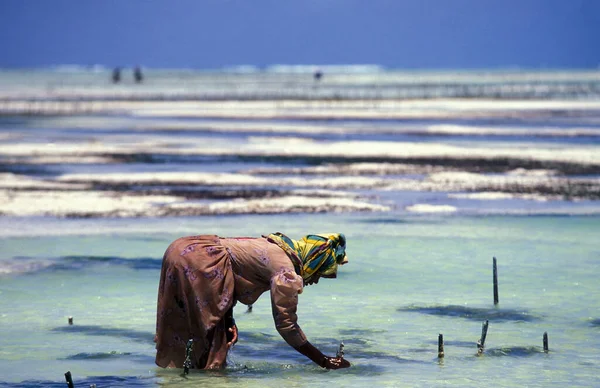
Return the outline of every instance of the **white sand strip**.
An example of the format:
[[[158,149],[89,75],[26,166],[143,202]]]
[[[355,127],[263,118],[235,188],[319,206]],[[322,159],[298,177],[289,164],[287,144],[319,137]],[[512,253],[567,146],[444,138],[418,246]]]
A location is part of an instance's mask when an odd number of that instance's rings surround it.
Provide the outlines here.
[[[225,148],[213,147],[209,148],[203,143],[199,146],[190,143],[188,148],[146,147],[146,152],[182,155],[224,156],[275,157],[348,158],[376,159],[387,158],[391,159],[444,158],[457,160],[474,159],[491,160],[509,158],[519,160],[525,160],[545,162],[567,162],[571,163],[600,165],[600,147],[595,145],[570,145],[566,147],[559,145],[546,144],[541,148],[535,148],[528,144],[514,144],[495,147],[483,146],[474,144],[462,146],[437,143],[420,143],[376,141],[351,141],[329,142],[298,141],[288,138],[276,139],[264,140]],[[0,146],[0,153],[4,150]]]
[[[20,191],[10,192],[0,189],[0,214],[11,216],[57,216],[100,217],[104,216],[121,217],[129,217],[138,216],[142,214],[150,216],[158,214],[159,206],[181,200],[180,198],[171,196],[138,196],[124,193],[89,191],[74,191],[70,192],[60,191]]]
[[[433,143],[386,142],[370,141],[347,141],[345,142],[333,142],[316,147],[312,144],[297,143],[292,147],[272,142],[257,144],[251,144],[243,148],[235,150],[237,155],[254,156],[288,157],[353,158],[371,158],[376,159],[387,158],[392,159],[443,158],[459,160],[479,159],[490,160],[508,158],[519,160],[526,160],[546,162],[568,162],[572,163],[600,165],[600,146],[570,146],[566,148],[548,146],[544,148],[537,149],[524,145],[508,148],[476,146],[461,146]],[[213,155],[231,155],[232,151],[227,149],[197,150],[181,150],[181,153]]]
[[[452,170],[452,168],[423,165],[414,165],[399,163],[369,163],[352,163],[326,164],[317,166],[301,167],[263,167],[246,170],[246,173],[259,175],[280,174],[319,175],[319,174],[330,175],[373,175],[378,176],[393,175],[416,174],[425,174]]]
[[[238,214],[258,214],[334,212],[363,211],[389,211],[389,207],[370,203],[345,196],[331,197],[308,197],[296,195],[276,198],[248,199],[239,199],[215,202],[208,204],[189,201],[173,196],[142,196],[125,193],[88,191],[73,192],[53,191],[12,191],[0,190],[0,214],[7,216],[46,216],[69,217],[143,217],[195,215]]]
[[[513,136],[536,137],[581,137],[585,136],[592,137],[596,137],[600,136],[600,128],[583,128],[577,127],[571,128],[541,127],[508,127],[496,126],[492,127],[478,126],[450,125],[432,125],[427,128],[425,132],[434,135],[461,135],[484,136]],[[408,129],[405,131],[399,131],[399,133],[404,133],[419,132],[419,129]]]
[[[476,192],[486,192],[515,193],[519,195],[531,195],[530,199],[542,200],[547,199],[558,199],[568,195],[571,200],[600,195],[600,178],[574,178],[532,175],[489,175],[464,172],[444,172],[429,175],[426,179],[419,181],[408,179],[395,180],[393,184],[382,190],[417,191],[438,191],[459,192],[463,191]]]
[[[292,213],[311,213],[334,212],[369,211],[389,211],[390,207],[355,200],[348,198],[316,198],[300,196],[287,196],[285,197],[266,199],[238,199],[231,201],[213,203],[208,205],[182,203],[170,205],[169,209],[174,210],[182,209],[186,212],[191,212],[195,214],[269,214]]]
[[[415,213],[453,213],[457,211],[456,207],[448,205],[442,205],[420,204],[415,204],[406,207],[405,210]]]
[[[339,174],[345,169],[337,170],[331,168],[326,172],[336,175],[324,177],[320,176],[307,178],[303,173],[297,177],[278,177],[256,176],[239,173],[161,172],[135,173],[79,174],[66,174],[53,179],[36,179],[9,174],[4,174],[1,186],[8,189],[30,188],[78,189],[89,187],[94,184],[122,186],[132,185],[163,186],[225,187],[229,186],[246,187],[290,187],[311,189],[346,190],[367,189],[407,191],[485,191],[516,192],[567,193],[566,188],[577,189],[572,193],[575,197],[600,191],[600,179],[595,177],[579,178],[556,176],[553,171],[543,170],[514,170],[506,174],[480,174],[461,171],[431,172],[423,178],[419,177],[378,177],[376,173],[368,176]],[[378,169],[376,164],[361,165],[371,171]],[[386,169],[388,165],[381,167],[385,173],[390,173]]]
[[[497,192],[479,192],[477,193],[454,193],[448,194],[448,198],[463,199],[477,200],[486,201],[503,200],[520,199],[537,201],[542,202],[546,202],[552,199],[561,199],[557,197],[552,197],[534,194],[511,193]]]
[[[305,140],[297,141],[288,138],[263,140],[243,144],[238,144],[234,147],[220,147],[201,139],[186,144],[186,148],[176,147],[159,142],[150,141],[138,144],[72,143],[60,143],[42,144],[34,143],[10,144],[0,144],[0,155],[11,156],[83,156],[114,155],[159,154],[189,156],[225,156],[276,157],[349,158],[376,159],[387,158],[391,159],[442,158],[457,160],[474,159],[489,160],[511,158],[509,159],[548,162],[563,162],[587,165],[600,165],[600,147],[595,145],[571,145],[567,147],[558,145],[545,145],[541,148],[534,148],[527,144],[516,144],[510,147],[504,146],[493,147],[476,145],[461,146],[437,143],[421,143],[369,141],[313,142]]]

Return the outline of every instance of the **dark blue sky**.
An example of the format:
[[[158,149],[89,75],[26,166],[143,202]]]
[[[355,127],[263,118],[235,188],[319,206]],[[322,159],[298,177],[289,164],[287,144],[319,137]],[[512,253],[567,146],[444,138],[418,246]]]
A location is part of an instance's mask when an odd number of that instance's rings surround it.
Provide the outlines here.
[[[33,67],[64,64],[103,64],[109,66],[139,64],[150,67],[218,68],[224,66],[248,64],[259,66],[278,64],[376,64],[391,68],[427,68],[442,69],[471,68],[597,68],[600,64],[600,1],[592,0],[0,0],[0,67]]]

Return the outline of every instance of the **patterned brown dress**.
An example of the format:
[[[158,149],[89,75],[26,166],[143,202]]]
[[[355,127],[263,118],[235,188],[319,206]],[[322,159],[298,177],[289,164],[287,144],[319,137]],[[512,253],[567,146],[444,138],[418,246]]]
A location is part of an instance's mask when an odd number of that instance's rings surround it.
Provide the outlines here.
[[[303,290],[303,278],[296,274],[292,262],[283,250],[265,238],[224,238],[213,235],[198,235],[178,239],[169,246],[164,254],[158,293],[156,335],[156,365],[163,367],[183,367],[187,341],[193,338],[192,368],[211,369],[225,367],[227,352],[227,333],[231,323],[226,319],[226,315],[237,301],[247,305],[253,303],[266,291],[270,291],[275,327],[287,343],[294,347],[302,346],[308,341],[297,323],[296,313],[299,293]]]

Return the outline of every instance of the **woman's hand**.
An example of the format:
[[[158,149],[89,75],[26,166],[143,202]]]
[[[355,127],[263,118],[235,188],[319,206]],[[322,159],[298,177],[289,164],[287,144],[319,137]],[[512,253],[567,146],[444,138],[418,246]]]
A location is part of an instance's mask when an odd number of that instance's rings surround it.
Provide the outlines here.
[[[345,359],[341,357],[333,358],[335,357],[329,357],[325,356],[325,360],[324,367],[327,369],[338,369],[347,368],[351,366],[350,362]]]
[[[315,347],[311,343],[307,341],[306,343],[298,347],[295,347],[296,350],[309,358],[318,365],[323,368],[330,369],[336,369],[347,368],[351,366],[349,362],[342,357],[329,357],[324,355]]]
[[[224,318],[225,320],[225,324],[227,328],[226,336],[227,344],[228,351],[232,346],[236,344],[238,340],[238,329],[234,318],[233,317],[233,305],[226,313]]]
[[[228,330],[227,337],[228,341],[227,344],[228,351],[238,340],[238,329],[236,324],[234,323]]]

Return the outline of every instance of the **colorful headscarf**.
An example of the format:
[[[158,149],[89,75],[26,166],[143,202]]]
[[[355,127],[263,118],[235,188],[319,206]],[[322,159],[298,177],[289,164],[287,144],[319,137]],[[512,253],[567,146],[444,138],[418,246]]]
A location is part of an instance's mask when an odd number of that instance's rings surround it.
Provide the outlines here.
[[[344,235],[340,233],[316,234],[312,234],[305,236],[300,240],[294,240],[279,232],[265,236],[269,241],[274,243],[284,250],[291,260],[295,268],[296,272],[306,280],[316,273],[322,276],[336,276],[338,265],[346,263],[347,259],[345,250],[346,246],[346,240]]]

